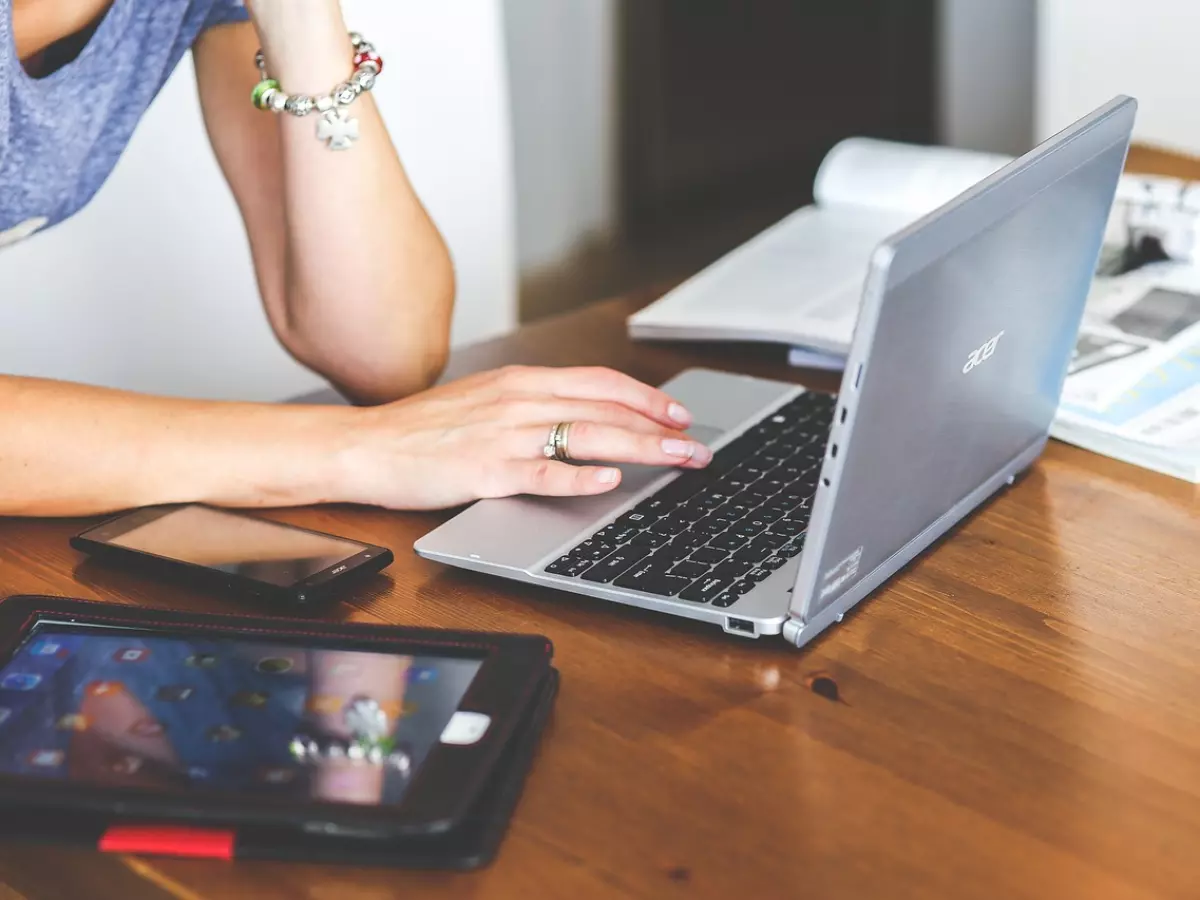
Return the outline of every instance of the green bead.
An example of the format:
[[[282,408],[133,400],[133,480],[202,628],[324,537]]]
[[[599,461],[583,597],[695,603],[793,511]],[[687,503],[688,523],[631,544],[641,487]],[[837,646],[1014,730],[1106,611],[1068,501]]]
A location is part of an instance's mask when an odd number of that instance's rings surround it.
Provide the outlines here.
[[[263,99],[267,91],[273,89],[277,91],[281,89],[278,81],[274,79],[267,79],[258,83],[254,88],[252,92],[252,102],[255,107],[259,109],[264,109]]]

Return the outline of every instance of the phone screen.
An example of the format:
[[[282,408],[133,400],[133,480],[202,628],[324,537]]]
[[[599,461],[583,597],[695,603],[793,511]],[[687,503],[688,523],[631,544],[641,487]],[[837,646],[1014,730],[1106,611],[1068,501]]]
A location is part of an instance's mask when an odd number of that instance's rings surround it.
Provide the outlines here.
[[[202,506],[185,506],[105,541],[112,545],[204,567],[282,587],[288,587],[353,557],[367,549],[365,545],[344,539],[308,532],[265,520]]]
[[[0,671],[0,773],[23,777],[187,793],[236,792],[240,795],[380,806],[398,805],[432,749],[440,742],[483,661],[477,658],[399,655],[355,650],[325,649],[230,638],[200,638],[124,628],[46,623],[37,626]],[[378,713],[372,737],[381,754],[373,760],[304,751],[304,743],[314,735],[344,746],[361,734],[363,702]]]

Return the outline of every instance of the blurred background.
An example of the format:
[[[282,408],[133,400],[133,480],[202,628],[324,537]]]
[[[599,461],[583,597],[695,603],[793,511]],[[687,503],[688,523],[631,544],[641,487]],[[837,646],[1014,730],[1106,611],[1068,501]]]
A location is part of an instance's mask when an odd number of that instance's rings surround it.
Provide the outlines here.
[[[1200,84],[1200,4],[1189,0],[752,0],[344,0],[347,21],[378,44],[389,67],[375,94],[411,176],[450,244],[460,278],[454,341],[460,344],[499,335],[525,322],[620,292],[657,290],[693,272],[811,198],[812,179],[824,154],[844,136],[863,135],[1018,154],[1118,92],[1140,99],[1139,143],[1200,154],[1200,125],[1194,85]],[[260,311],[241,224],[203,136],[189,63],[169,83],[102,195],[74,221],[0,253],[0,364],[6,372],[44,375],[178,395],[277,400],[319,386],[277,347]]]

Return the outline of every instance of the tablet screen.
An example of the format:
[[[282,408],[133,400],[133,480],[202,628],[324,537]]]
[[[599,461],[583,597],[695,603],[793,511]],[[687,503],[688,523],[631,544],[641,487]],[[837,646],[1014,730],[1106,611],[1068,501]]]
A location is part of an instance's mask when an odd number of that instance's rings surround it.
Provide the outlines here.
[[[479,659],[398,655],[355,650],[321,649],[227,638],[195,638],[122,628],[47,624],[37,626],[0,672],[0,774],[182,792],[236,792],[242,796],[378,805],[398,805],[426,757],[439,740],[483,662]]]

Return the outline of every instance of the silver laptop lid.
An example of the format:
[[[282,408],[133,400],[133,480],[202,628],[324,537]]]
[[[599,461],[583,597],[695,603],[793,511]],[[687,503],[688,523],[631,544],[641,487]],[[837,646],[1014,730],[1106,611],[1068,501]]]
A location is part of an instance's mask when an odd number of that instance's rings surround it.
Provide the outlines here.
[[[1042,451],[1057,406],[1131,136],[1137,103],[1121,96],[882,244],[873,257],[802,560],[791,604],[792,616],[804,624],[843,611],[891,576]]]

